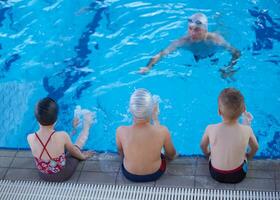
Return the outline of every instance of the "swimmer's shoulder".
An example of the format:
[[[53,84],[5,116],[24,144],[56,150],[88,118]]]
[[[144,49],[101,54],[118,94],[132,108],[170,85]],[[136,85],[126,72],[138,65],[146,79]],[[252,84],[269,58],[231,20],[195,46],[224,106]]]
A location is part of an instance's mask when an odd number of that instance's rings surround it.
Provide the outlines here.
[[[184,36],[180,38],[181,40],[186,42],[187,41],[191,41],[191,36],[187,35]]]
[[[185,36],[184,36],[174,41],[171,45],[172,46],[178,47],[182,47],[187,46],[192,43],[191,37],[187,35]]]
[[[209,39],[214,39],[221,38],[223,37],[219,34],[215,32],[209,32],[208,31],[207,36],[206,38]]]
[[[221,45],[225,43],[225,41],[223,37],[219,34],[214,32],[208,32],[206,38],[206,40],[214,42],[216,44],[217,44]]]

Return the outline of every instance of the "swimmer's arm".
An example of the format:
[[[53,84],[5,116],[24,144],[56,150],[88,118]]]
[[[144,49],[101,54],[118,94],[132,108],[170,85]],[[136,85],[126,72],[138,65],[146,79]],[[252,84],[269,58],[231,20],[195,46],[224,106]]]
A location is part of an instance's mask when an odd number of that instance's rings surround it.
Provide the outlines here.
[[[173,160],[174,159],[176,155],[176,151],[174,146],[172,142],[171,136],[167,128],[164,127],[164,132],[165,136],[164,143],[164,150],[165,154],[164,152],[165,157],[169,160]]]
[[[116,137],[116,141],[118,152],[120,155],[121,156],[123,157],[123,151],[121,142],[120,137],[120,131],[121,127],[120,126],[117,130]]]
[[[209,138],[207,130],[207,128],[202,138],[200,145],[200,147],[204,154],[207,158],[210,156],[209,144],[210,142],[209,143]]]
[[[220,46],[224,47],[227,50],[232,54],[232,57],[230,61],[226,67],[226,68],[230,68],[234,66],[237,62],[239,57],[241,56],[241,52],[237,49],[231,45],[226,41],[225,40],[223,37],[215,33],[211,33],[210,35],[209,33],[209,36],[214,42]]]
[[[178,40],[171,43],[168,47],[161,51],[153,57],[150,60],[146,66],[140,69],[140,73],[145,73],[149,71],[162,57],[171,53],[185,44],[186,41],[185,38],[182,38]]]
[[[229,67],[233,67],[237,62],[240,56],[241,56],[241,52],[232,46],[228,44],[226,44],[225,48],[231,52],[232,56],[232,57],[228,65],[227,64],[228,69]]]
[[[250,150],[246,155],[248,159],[252,159],[256,153],[259,147],[257,140],[252,130],[250,132],[249,144]]]

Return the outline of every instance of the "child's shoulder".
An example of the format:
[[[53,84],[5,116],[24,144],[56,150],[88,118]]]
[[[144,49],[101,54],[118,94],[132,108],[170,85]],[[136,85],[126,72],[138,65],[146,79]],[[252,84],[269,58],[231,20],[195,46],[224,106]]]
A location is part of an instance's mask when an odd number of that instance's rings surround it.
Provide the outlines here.
[[[35,136],[35,133],[33,132],[34,133],[29,133],[27,136],[27,141],[30,142],[31,142],[31,139],[32,141]]]
[[[67,132],[65,131],[55,131],[55,134],[67,134]]]
[[[252,129],[251,126],[240,124],[239,125],[241,128],[243,132],[245,132],[243,131],[250,133],[254,131]]]
[[[209,136],[215,134],[220,126],[220,124],[210,124],[206,127],[205,132],[205,134]]]
[[[56,137],[62,137],[69,136],[69,134],[65,131],[56,131],[54,135]]]
[[[120,136],[120,135],[124,135],[125,133],[125,135],[130,131],[128,130],[132,127],[130,126],[119,126],[116,131],[116,134]]]
[[[117,128],[117,132],[122,132],[127,130],[132,126],[120,126]]]
[[[208,130],[212,130],[220,127],[221,125],[221,123],[216,123],[218,124],[211,124],[207,125],[206,129]]]
[[[64,143],[70,140],[71,140],[71,138],[69,134],[65,131],[56,131],[54,135],[53,134],[54,139],[58,142],[60,142]]]
[[[169,131],[169,128],[168,130],[167,126],[159,124],[157,125],[152,126],[157,130],[162,131]]]

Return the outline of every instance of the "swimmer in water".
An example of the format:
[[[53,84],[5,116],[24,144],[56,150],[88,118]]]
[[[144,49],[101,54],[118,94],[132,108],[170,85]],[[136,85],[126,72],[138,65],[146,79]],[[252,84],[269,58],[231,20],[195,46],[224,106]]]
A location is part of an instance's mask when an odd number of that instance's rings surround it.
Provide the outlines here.
[[[151,59],[145,67],[140,68],[139,72],[143,74],[148,72],[162,57],[178,49],[178,48],[182,48],[188,50],[192,52],[197,63],[201,59],[213,56],[217,51],[221,50],[227,50],[231,53],[232,57],[228,64],[225,68],[221,69],[222,77],[228,77],[224,74],[231,74],[235,71],[233,68],[241,54],[239,50],[230,45],[222,36],[216,33],[208,32],[208,22],[207,17],[201,13],[197,13],[188,18],[188,34],[171,43],[167,48],[161,51]]]

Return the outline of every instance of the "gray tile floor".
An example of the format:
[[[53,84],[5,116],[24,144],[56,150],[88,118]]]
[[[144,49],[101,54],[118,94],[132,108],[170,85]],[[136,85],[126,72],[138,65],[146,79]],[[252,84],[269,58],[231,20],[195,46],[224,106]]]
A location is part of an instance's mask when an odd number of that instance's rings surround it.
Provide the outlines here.
[[[167,186],[176,187],[199,188],[222,189],[252,190],[271,191],[280,191],[280,160],[254,160],[249,163],[249,171],[245,180],[238,184],[222,184],[212,179],[209,174],[207,161],[203,158],[197,157],[180,157],[169,163],[165,174],[156,182],[140,183],[134,183],[126,179],[122,174],[120,170],[121,160],[116,154],[106,153],[101,153],[86,161],[81,162],[72,178],[68,182],[100,184],[134,184],[152,186]],[[30,151],[0,150],[0,179],[9,180],[31,180],[40,181],[34,161]]]

